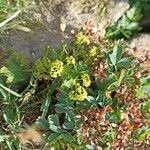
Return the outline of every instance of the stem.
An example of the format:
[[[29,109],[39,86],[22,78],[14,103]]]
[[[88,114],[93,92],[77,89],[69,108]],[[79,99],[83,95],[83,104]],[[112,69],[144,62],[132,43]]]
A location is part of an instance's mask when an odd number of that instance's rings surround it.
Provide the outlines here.
[[[19,94],[12,90],[8,88],[2,84],[0,82],[0,87],[2,88],[13,95],[17,97],[21,97],[23,96]]]

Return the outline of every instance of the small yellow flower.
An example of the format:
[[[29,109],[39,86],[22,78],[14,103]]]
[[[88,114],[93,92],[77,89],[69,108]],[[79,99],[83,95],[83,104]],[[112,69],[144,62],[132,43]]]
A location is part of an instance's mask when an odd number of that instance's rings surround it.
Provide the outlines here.
[[[66,61],[67,65],[74,64],[75,64],[75,58],[72,56],[68,56],[70,57],[66,57]]]
[[[77,34],[76,39],[76,43],[80,45],[85,43],[85,44],[89,45],[90,43],[90,39],[85,35],[81,32]]]
[[[76,86],[75,89],[75,90],[70,91],[68,96],[69,96],[70,99],[73,100],[83,101],[87,96],[87,91],[83,88],[85,87],[78,85],[80,86]]]
[[[55,61],[51,63],[50,74],[51,77],[56,78],[61,75],[61,74],[63,70],[63,62],[59,60],[55,60]]]
[[[97,53],[97,47],[93,46],[90,50],[89,52],[89,56],[95,56]]]
[[[88,87],[90,86],[91,82],[90,78],[88,74],[84,73],[81,77],[81,79],[83,82],[83,86]]]

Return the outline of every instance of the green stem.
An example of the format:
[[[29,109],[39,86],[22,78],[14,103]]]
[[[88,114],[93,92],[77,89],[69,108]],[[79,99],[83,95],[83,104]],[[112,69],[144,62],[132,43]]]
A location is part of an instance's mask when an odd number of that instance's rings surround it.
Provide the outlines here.
[[[8,88],[2,84],[0,82],[0,87],[2,88],[13,95],[17,97],[21,97],[23,96],[19,94],[12,90]]]

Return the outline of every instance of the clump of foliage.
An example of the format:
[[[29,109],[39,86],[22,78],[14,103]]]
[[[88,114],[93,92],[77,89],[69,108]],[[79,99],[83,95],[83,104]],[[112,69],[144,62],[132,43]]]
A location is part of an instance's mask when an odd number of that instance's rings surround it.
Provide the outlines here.
[[[143,0],[145,1],[141,0],[138,0],[140,3],[143,10],[143,15],[144,17],[149,16],[150,5],[150,1],[148,0]],[[129,2],[132,6],[133,5],[136,3],[136,0],[129,0]]]
[[[25,75],[25,73],[28,69],[28,62],[26,57],[22,54],[18,52],[13,52],[12,50],[8,50],[6,53],[7,61],[4,63],[3,64],[2,69],[1,67],[0,72],[1,76],[5,76],[6,78],[6,83],[10,84],[11,83],[16,83],[22,81],[26,78]]]
[[[135,73],[142,72],[142,62],[137,59],[127,51],[126,46],[124,41],[110,41],[106,39],[99,39],[93,41],[93,35],[86,29],[76,35],[73,46],[68,49],[64,43],[62,48],[57,50],[53,50],[48,46],[46,47],[44,56],[36,61],[33,70],[33,75],[29,85],[25,90],[18,94],[10,88],[1,83],[0,87],[2,95],[1,100],[2,115],[1,118],[5,130],[1,129],[1,143],[4,147],[19,148],[23,147],[48,149],[52,148],[57,149],[96,149],[100,148],[104,149],[131,148],[146,148],[149,144],[149,124],[148,120],[149,116],[149,80],[148,73],[145,73],[143,77],[140,77]],[[23,123],[28,123],[27,118],[33,117],[25,113],[25,109],[37,112],[32,120],[31,120],[30,125],[34,124],[35,127],[23,127]],[[7,77],[8,77],[8,74],[2,74]],[[17,76],[19,74],[14,75],[19,79]],[[35,136],[34,139],[30,137]]]
[[[143,1],[138,1],[140,0],[132,2],[130,0],[130,7],[128,11],[112,25],[107,28],[106,36],[109,38],[113,38],[117,39],[122,38],[128,38],[133,35],[137,33],[137,32],[141,30],[140,23],[141,20],[143,16],[143,11],[145,7],[145,5],[143,5]]]
[[[51,149],[58,150],[73,149],[77,150],[112,149],[148,149],[150,142],[150,129],[149,122],[150,102],[149,98],[150,80],[149,73],[145,68],[148,62],[147,52],[143,55],[142,60],[130,52],[124,40],[110,40],[107,36],[101,38],[90,21],[85,28],[77,33],[71,46],[69,46],[63,41],[63,46],[59,49],[53,49],[48,46],[44,48],[44,53],[43,57],[36,60],[34,64],[28,85],[22,90],[16,89],[12,86],[20,81],[27,81],[27,71],[24,67],[24,59],[18,59],[15,54],[10,56],[7,64],[3,65],[0,71],[0,105],[1,109],[0,120],[2,127],[0,130],[0,142],[2,149],[40,149],[44,150]]]

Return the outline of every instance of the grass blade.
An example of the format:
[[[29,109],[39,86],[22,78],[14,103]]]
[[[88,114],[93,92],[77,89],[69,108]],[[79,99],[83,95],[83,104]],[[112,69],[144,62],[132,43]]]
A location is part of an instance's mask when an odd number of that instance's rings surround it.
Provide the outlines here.
[[[23,96],[19,94],[12,90],[8,88],[2,84],[0,82],[0,87],[2,88],[13,95],[17,97],[21,97]]]
[[[51,102],[51,98],[53,93],[57,86],[58,81],[56,78],[56,81],[55,79],[49,87],[49,89],[45,100],[41,107],[42,115],[42,117],[45,117],[47,113]]]

